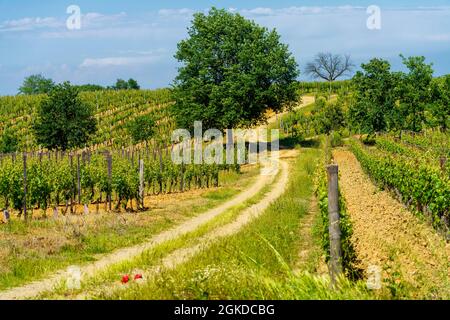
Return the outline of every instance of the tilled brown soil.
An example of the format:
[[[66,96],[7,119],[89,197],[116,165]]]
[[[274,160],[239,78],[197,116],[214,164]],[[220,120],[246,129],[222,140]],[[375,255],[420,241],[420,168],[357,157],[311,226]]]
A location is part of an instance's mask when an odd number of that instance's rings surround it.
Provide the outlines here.
[[[333,156],[339,167],[340,174],[339,179],[340,187],[346,202],[353,226],[353,233],[352,240],[362,268],[366,271],[369,266],[374,265],[382,268],[383,290],[397,298],[417,298],[446,299],[450,298],[450,245],[440,236],[433,229],[428,223],[421,221],[411,212],[406,209],[386,191],[381,191],[374,185],[363,171],[358,161],[350,151],[340,149],[333,152]]]

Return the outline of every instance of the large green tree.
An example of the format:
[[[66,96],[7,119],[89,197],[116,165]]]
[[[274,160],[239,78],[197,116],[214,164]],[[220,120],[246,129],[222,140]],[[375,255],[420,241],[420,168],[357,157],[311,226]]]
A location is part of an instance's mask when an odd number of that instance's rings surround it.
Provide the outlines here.
[[[178,44],[178,50],[175,56],[182,64],[174,84],[173,94],[176,102],[172,108],[178,125],[184,128],[192,128],[195,121],[203,121],[203,128],[216,128],[222,130],[227,128],[250,126],[265,120],[265,111],[270,108],[277,111],[297,100],[295,80],[299,74],[297,63],[286,46],[280,42],[280,37],[275,30],[270,31],[239,15],[223,10],[212,8],[208,14],[196,13],[188,31],[189,37]]]
[[[358,71],[353,78],[354,96],[354,103],[351,104],[349,110],[349,120],[354,127],[360,130],[364,133],[373,133],[387,130],[392,124],[396,100],[396,87],[399,75],[391,72],[389,62],[384,60],[375,58],[366,64],[361,65],[362,71]]]
[[[403,75],[398,87],[400,103],[401,129],[405,129],[415,131],[421,131],[425,118],[425,111],[429,106],[432,101],[432,93],[431,86],[433,78],[433,73],[432,64],[426,64],[424,56],[410,57],[406,58],[402,55],[401,55],[404,65],[408,68],[409,72]]]
[[[52,79],[46,78],[39,74],[35,75],[32,75],[24,79],[24,81],[22,85],[19,89],[19,93],[22,94],[29,95],[42,94],[46,94],[50,92],[54,86],[55,85]]]
[[[44,99],[39,106],[37,119],[33,125],[34,131],[38,144],[49,149],[58,149],[65,150],[84,146],[88,142],[89,138],[96,130],[96,119],[94,118],[92,109],[81,101],[78,96],[78,90],[70,85],[70,83],[66,82],[53,87],[55,88],[49,93],[48,98]]]

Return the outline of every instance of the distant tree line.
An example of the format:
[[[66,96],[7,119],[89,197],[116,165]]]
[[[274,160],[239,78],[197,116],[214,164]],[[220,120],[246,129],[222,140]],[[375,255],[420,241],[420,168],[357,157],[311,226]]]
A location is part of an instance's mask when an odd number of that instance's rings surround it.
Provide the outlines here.
[[[25,78],[22,85],[19,89],[19,94],[28,95],[45,94],[49,94],[52,89],[56,86],[55,82],[51,78],[46,78],[39,74],[35,74],[37,75],[32,75]],[[100,85],[92,84],[77,85],[73,85],[79,92],[88,91],[116,90],[139,90],[140,87],[137,81],[131,78],[127,81],[122,79],[118,79],[114,85],[105,87]]]

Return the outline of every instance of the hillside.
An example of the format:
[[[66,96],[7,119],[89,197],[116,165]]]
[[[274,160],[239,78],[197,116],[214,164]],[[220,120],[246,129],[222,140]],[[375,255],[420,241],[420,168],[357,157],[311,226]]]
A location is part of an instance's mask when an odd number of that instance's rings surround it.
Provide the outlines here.
[[[171,126],[167,107],[171,99],[169,89],[159,89],[157,90],[125,90],[115,91],[111,90],[92,92],[80,92],[80,99],[91,106],[95,113],[98,124],[98,132],[91,138],[90,146],[111,146],[118,147],[130,145],[132,140],[125,127],[128,122],[137,116],[152,113],[157,121],[158,135],[163,135],[171,130]],[[37,108],[40,102],[45,99],[45,95],[36,95],[34,96],[8,96],[0,97],[0,134],[7,128],[11,129],[19,140],[19,150],[37,150],[37,146],[31,128],[32,123],[36,117]]]

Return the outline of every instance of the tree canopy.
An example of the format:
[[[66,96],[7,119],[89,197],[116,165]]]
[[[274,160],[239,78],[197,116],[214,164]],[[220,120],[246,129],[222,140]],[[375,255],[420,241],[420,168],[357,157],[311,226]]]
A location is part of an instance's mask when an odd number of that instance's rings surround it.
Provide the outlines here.
[[[136,118],[127,125],[127,129],[129,133],[132,138],[134,143],[138,143],[142,142],[147,141],[152,138],[155,132],[155,128],[156,122],[151,114],[146,114],[148,115],[143,115]]]
[[[126,81],[122,79],[117,79],[116,84],[109,88],[116,90],[139,90],[140,88],[140,87],[137,81],[131,78],[127,81]]]
[[[174,83],[174,101],[173,112],[178,125],[184,128],[192,128],[195,121],[203,121],[203,128],[216,128],[220,130],[239,126],[247,127],[265,120],[265,111],[270,108],[275,111],[279,111],[297,99],[296,86],[296,79],[299,74],[297,63],[289,51],[288,46],[280,42],[280,37],[275,30],[270,31],[239,15],[223,10],[212,8],[208,14],[196,13],[188,31],[189,37],[178,44],[178,50],[175,57],[183,64]]]
[[[368,64],[362,64],[362,71],[357,72],[353,79],[354,98],[349,110],[349,119],[352,124],[363,133],[371,133],[395,130],[409,130],[418,132],[425,126],[440,127],[445,130],[448,126],[449,117],[448,96],[448,89],[445,78],[441,80],[433,79],[433,73],[432,64],[427,64],[423,56],[405,58],[402,54],[401,56],[408,72],[392,72],[387,61],[379,59],[372,59]]]
[[[91,136],[96,130],[96,120],[90,107],[79,99],[77,89],[71,86],[69,82],[57,85],[51,90],[47,98],[42,101],[38,109],[38,115],[33,127],[37,142],[42,146],[49,149],[59,149],[63,150],[81,147],[85,145]]]
[[[433,127],[439,127],[443,130],[447,130],[450,126],[450,74],[443,77],[444,78],[433,80],[432,89],[432,98],[433,102],[430,107],[431,119],[428,119],[429,124]]]
[[[392,121],[393,111],[394,113],[396,99],[395,90],[397,83],[399,77],[389,71],[391,67],[389,62],[385,60],[375,58],[366,64],[361,65],[362,71],[358,71],[353,79],[353,83],[355,90],[355,103],[350,106],[349,113],[350,119],[353,125],[364,132],[373,133],[387,130]]]
[[[432,64],[426,64],[423,56],[405,58],[402,54],[403,64],[408,68],[409,72],[407,74],[403,74],[399,86],[400,110],[402,118],[402,129],[406,129],[414,131],[420,131],[425,118],[425,110],[427,106],[431,101],[431,85],[433,78],[433,73]]]
[[[30,95],[43,94],[47,94],[51,91],[55,84],[52,79],[46,78],[39,74],[33,75],[25,78],[23,83],[19,90],[19,94]]]

